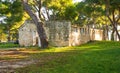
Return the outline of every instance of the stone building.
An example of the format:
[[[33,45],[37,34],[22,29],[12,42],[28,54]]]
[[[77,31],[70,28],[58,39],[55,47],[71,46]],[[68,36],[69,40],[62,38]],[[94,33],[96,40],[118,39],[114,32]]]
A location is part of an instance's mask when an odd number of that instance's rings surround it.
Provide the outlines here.
[[[19,44],[22,46],[32,46],[39,45],[40,47],[40,41],[38,35],[37,30],[35,26],[32,21],[25,21],[25,22],[19,29]]]
[[[50,45],[55,46],[73,46],[82,44],[87,42],[91,40],[91,32],[90,28],[86,27],[88,26],[84,27],[73,26],[72,27],[71,22],[67,21],[49,21],[47,22],[46,22],[44,26],[48,41]],[[32,21],[28,20],[19,28],[19,44],[22,46],[34,46],[36,45],[41,46],[39,37],[37,31],[35,24]]]
[[[69,44],[70,37],[69,39],[70,36],[71,30],[71,22],[65,21],[48,21],[47,23],[46,21],[45,29],[48,39],[50,45],[55,46],[69,46],[70,42]]]

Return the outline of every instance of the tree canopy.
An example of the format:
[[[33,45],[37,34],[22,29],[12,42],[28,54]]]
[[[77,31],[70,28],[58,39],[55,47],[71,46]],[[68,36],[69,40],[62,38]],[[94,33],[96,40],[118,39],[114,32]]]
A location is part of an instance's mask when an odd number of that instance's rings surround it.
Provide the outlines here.
[[[2,20],[0,24],[2,24],[1,27],[0,32],[6,31],[6,33],[10,35],[12,29],[13,30],[17,30],[24,20],[28,18],[27,14],[23,11],[25,10],[34,22],[35,21],[37,20],[36,24],[38,24],[38,22],[42,22],[52,20],[65,20],[70,21],[74,24],[83,25],[96,25],[100,26],[104,25],[106,26],[111,25],[113,29],[113,33],[117,32],[116,33],[120,40],[120,36],[116,27],[117,27],[120,22],[120,0],[84,0],[81,2],[73,3],[73,0],[0,0],[0,17],[3,19],[0,19],[1,20]],[[37,29],[40,30],[40,29],[41,28]],[[25,5],[26,4],[28,5]],[[26,10],[27,9],[29,10]],[[32,13],[29,13],[30,12]]]
[[[0,3],[0,11],[1,25],[5,28],[1,30],[5,31],[2,33],[7,34],[8,34],[7,39],[8,37],[8,41],[12,40],[12,38],[11,34],[15,35],[14,34],[16,35],[18,29],[21,25],[23,21],[25,13],[24,12],[23,7],[21,1],[22,0],[1,0]]]

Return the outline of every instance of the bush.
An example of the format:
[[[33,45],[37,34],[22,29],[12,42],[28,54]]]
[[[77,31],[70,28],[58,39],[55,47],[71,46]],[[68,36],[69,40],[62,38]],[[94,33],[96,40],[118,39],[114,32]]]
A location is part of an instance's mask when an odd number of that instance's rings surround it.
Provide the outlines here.
[[[0,43],[0,48],[10,48],[19,47],[19,44],[15,44],[10,42],[6,42],[4,43]]]

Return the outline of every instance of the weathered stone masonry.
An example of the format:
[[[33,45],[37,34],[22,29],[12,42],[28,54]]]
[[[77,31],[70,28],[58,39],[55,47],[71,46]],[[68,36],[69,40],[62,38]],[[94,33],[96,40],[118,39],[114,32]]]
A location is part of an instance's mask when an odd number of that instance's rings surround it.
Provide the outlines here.
[[[90,30],[91,29],[86,27],[88,26],[84,27],[73,26],[72,27],[71,22],[67,21],[50,21],[46,22],[44,27],[46,32],[47,37],[50,45],[55,46],[73,46],[82,44],[87,42],[91,40]],[[37,45],[40,46],[40,39],[39,39],[36,27],[32,21],[28,20],[20,27],[19,32],[19,42],[21,46],[33,46]]]
[[[53,21],[48,21],[50,22],[46,22],[46,24],[45,28],[48,39],[50,45],[57,46],[69,46],[69,42],[70,38],[69,39],[70,35],[71,28],[71,24],[72,23],[68,22],[63,21],[65,22]]]

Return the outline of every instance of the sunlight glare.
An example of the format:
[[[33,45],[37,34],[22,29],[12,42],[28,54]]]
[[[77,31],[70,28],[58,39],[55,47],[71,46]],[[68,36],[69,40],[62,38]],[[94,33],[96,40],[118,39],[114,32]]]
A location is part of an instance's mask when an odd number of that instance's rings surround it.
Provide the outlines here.
[[[74,4],[76,2],[80,2],[84,0],[73,0]]]

